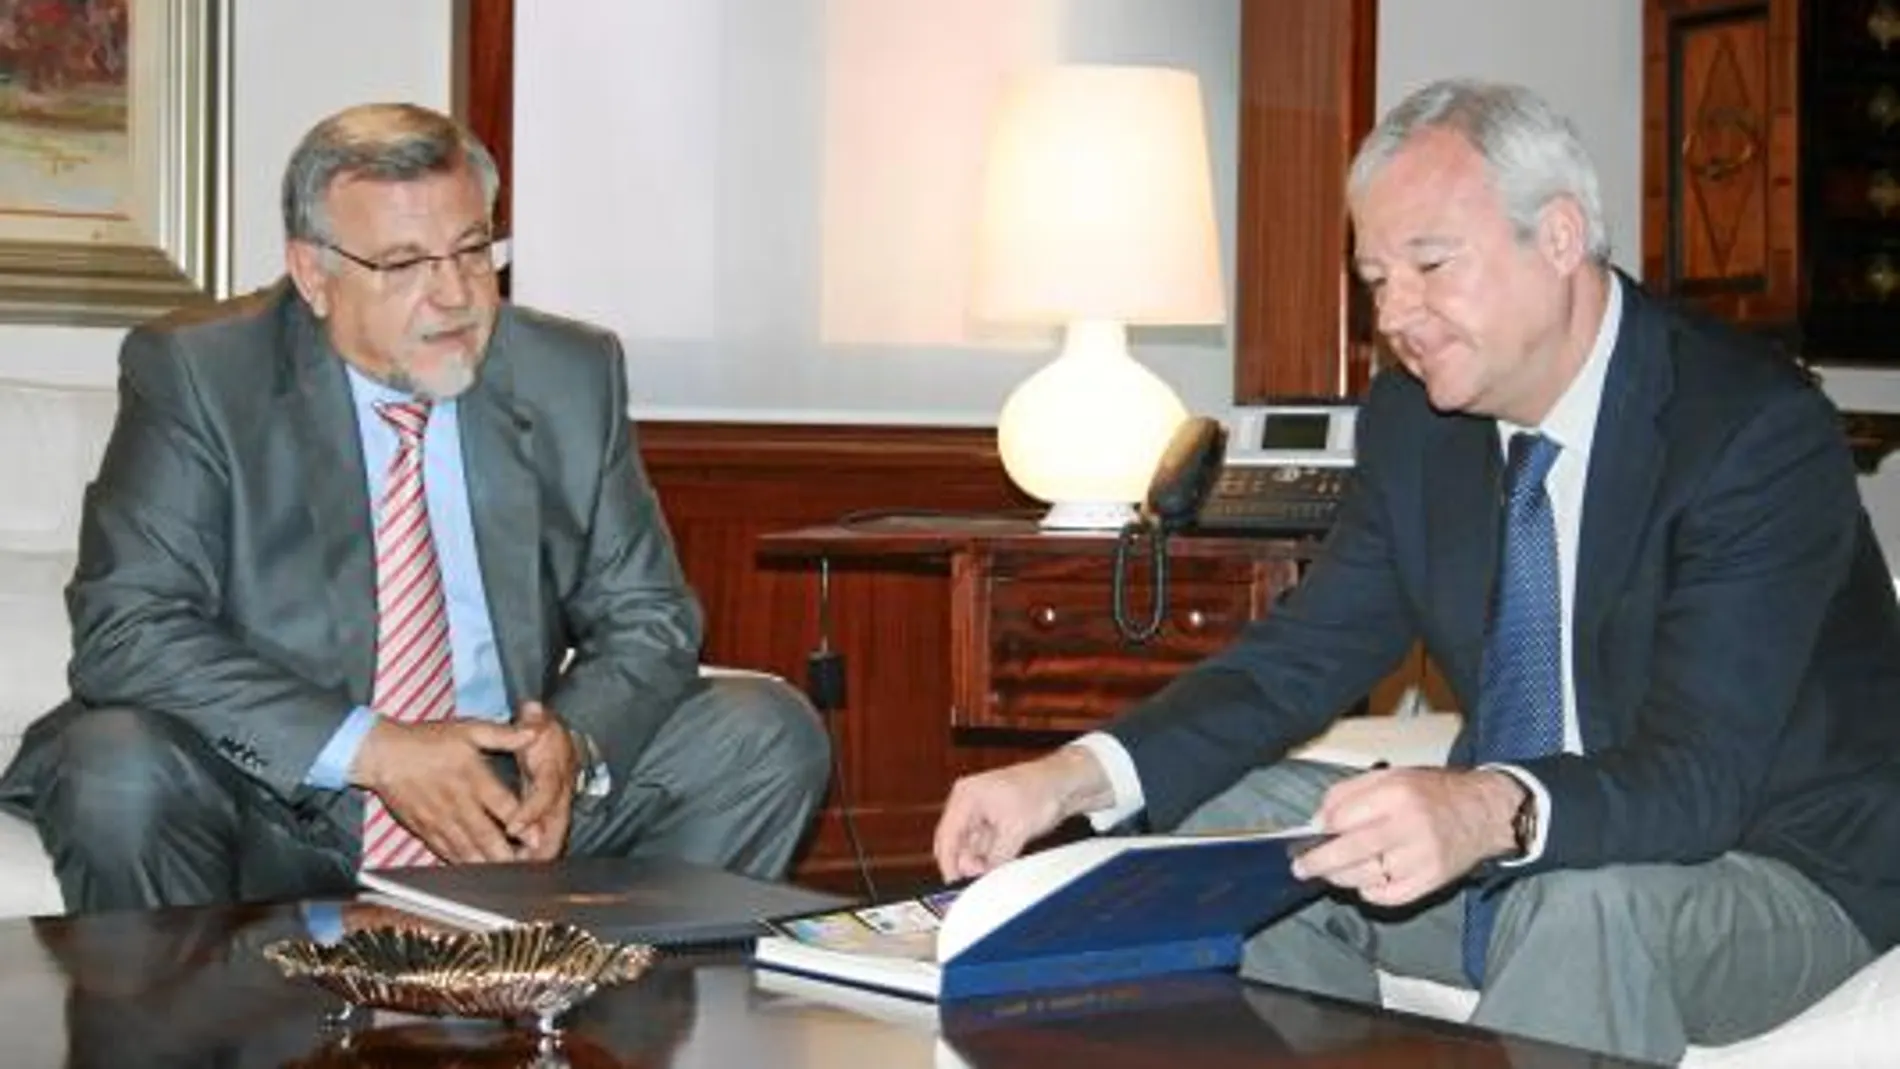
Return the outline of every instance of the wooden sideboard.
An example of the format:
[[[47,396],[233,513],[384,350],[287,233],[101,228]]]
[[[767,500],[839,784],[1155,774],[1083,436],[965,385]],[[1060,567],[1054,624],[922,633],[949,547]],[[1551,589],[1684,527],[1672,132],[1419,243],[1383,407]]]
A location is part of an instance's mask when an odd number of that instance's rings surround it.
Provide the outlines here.
[[[1048,733],[1087,731],[1228,643],[1248,621],[1261,617],[1296,580],[1311,544],[1298,541],[1239,537],[1174,537],[1166,544],[1167,591],[1158,632],[1149,641],[1132,641],[1117,628],[1110,605],[1116,541],[1112,534],[1045,533],[1025,519],[954,519],[899,516],[850,525],[828,525],[766,535],[760,542],[763,556],[805,565],[851,559],[905,566],[919,562],[941,570],[949,584],[950,609],[948,657],[951,701],[941,718],[942,729]],[[1126,615],[1145,623],[1156,591],[1146,552],[1133,552],[1126,565]]]

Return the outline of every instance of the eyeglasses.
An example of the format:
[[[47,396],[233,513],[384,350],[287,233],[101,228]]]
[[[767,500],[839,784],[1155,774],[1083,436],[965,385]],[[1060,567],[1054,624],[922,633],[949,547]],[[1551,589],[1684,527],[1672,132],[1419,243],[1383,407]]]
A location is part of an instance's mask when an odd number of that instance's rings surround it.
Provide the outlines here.
[[[431,279],[437,265],[448,264],[464,279],[487,277],[507,265],[509,257],[508,241],[504,238],[491,238],[441,254],[411,256],[385,261],[372,260],[348,251],[328,241],[318,241],[318,245],[373,273],[382,285],[392,290],[407,291],[417,289]]]

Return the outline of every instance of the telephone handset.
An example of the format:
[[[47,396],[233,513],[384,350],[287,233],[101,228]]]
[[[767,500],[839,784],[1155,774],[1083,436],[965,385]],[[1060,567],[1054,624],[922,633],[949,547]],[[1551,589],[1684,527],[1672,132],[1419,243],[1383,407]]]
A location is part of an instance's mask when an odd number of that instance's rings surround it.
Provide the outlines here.
[[[1157,465],[1142,513],[1154,525],[1169,531],[1194,523],[1213,490],[1221,473],[1227,434],[1222,424],[1215,419],[1197,416],[1187,419],[1177,428]]]
[[[1344,404],[1269,405],[1240,411],[1232,438],[1218,420],[1194,416],[1178,426],[1156,467],[1140,520],[1124,527],[1116,547],[1111,597],[1115,623],[1125,639],[1138,644],[1157,635],[1165,615],[1167,575],[1166,540],[1171,533],[1189,528],[1218,533],[1304,536],[1323,534],[1332,525],[1352,472],[1356,407]],[[1155,592],[1147,621],[1137,625],[1127,618],[1125,580],[1128,553],[1146,536]]]

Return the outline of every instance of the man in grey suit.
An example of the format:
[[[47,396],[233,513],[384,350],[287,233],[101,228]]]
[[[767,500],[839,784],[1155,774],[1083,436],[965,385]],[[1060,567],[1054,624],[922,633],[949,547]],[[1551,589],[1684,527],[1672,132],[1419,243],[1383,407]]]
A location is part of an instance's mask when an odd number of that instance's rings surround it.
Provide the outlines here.
[[[322,120],[297,147],[283,179],[288,281],[250,296],[137,328],[122,346],[119,417],[85,509],[78,568],[68,594],[74,632],[73,699],[34,724],[0,786],[0,802],[36,821],[70,907],[87,910],[328,894],[353,887],[369,807],[380,805],[403,863],[504,861],[573,855],[676,856],[769,878],[782,874],[827,782],[829,746],[815,714],[794,689],[769,678],[700,678],[701,619],[629,432],[624,359],[611,334],[502,303],[496,277],[502,248],[490,224],[499,180],[490,154],[453,120],[414,105],[367,105]],[[385,519],[413,509],[437,565],[415,570],[425,612],[395,620]],[[432,664],[433,709],[420,719],[393,708],[404,672]],[[428,637],[400,650],[389,643],[406,626]],[[418,413],[406,437],[388,411]]]
[[[1837,412],[1797,365],[1765,344],[1665,307],[1610,267],[1594,169],[1569,124],[1522,88],[1456,81],[1426,86],[1400,104],[1365,141],[1349,178],[1357,270],[1374,298],[1380,331],[1401,366],[1378,377],[1361,413],[1356,482],[1320,555],[1293,595],[1224,651],[1095,734],[1042,759],[956,783],[937,830],[936,855],[946,877],[970,876],[1008,859],[1066,815],[1089,813],[1100,827],[1142,813],[1153,827],[1202,829],[1319,820],[1333,838],[1299,857],[1296,873],[1332,885],[1314,904],[1267,926],[1249,945],[1246,972],[1292,986],[1374,1003],[1379,968],[1477,989],[1477,1024],[1672,1065],[1690,1042],[1717,1045],[1763,1031],[1801,1010],[1900,938],[1900,613],[1859,492]],[[1393,668],[1420,641],[1443,670],[1466,716],[1447,769],[1349,770],[1285,758]]]

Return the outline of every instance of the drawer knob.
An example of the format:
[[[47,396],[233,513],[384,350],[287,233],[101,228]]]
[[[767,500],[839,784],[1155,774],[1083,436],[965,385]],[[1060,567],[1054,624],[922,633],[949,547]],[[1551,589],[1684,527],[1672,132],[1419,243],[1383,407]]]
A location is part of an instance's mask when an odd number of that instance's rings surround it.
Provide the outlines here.
[[[1058,614],[1054,606],[1045,604],[1032,608],[1029,613],[1032,624],[1038,628],[1046,630],[1054,628],[1058,621]]]
[[[1880,0],[1866,20],[1866,27],[1870,35],[1878,44],[1882,51],[1886,51],[1894,40],[1900,39],[1900,13],[1886,0]]]
[[[1876,256],[1869,262],[1864,275],[1864,281],[1874,293],[1877,300],[1886,301],[1896,288],[1900,288],[1900,272],[1890,257],[1884,253]]]
[[[1867,117],[1879,126],[1881,134],[1885,134],[1896,122],[1900,122],[1900,96],[1892,86],[1884,85],[1869,99],[1866,108]]]
[[[1884,217],[1900,205],[1900,184],[1891,172],[1882,169],[1873,173],[1870,178],[1866,196],[1868,201],[1878,214]]]
[[[1203,609],[1195,608],[1187,611],[1184,615],[1182,622],[1184,630],[1191,633],[1197,633],[1203,631],[1208,625],[1208,615]]]

